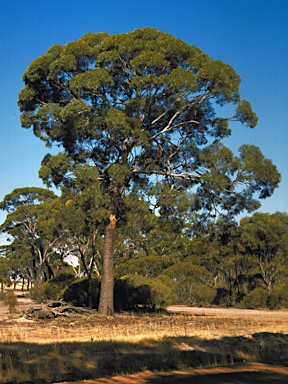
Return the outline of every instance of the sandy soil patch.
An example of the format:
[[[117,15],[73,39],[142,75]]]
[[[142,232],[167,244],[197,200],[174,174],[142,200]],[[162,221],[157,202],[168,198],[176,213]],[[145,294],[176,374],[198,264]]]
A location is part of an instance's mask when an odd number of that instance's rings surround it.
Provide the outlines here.
[[[280,311],[280,310],[275,311],[263,310],[241,309],[233,308],[211,308],[193,307],[189,307],[181,305],[176,305],[174,306],[170,306],[166,309],[170,312],[173,312],[187,314],[191,314],[204,316],[221,315],[231,315],[236,316],[234,315],[245,316],[275,316],[275,315],[279,316],[288,317],[288,310],[284,310]]]

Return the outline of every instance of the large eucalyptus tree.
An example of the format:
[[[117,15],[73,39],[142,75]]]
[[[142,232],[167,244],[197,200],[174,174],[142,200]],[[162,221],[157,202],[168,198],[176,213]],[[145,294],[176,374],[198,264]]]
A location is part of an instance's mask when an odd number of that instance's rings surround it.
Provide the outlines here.
[[[123,194],[133,191],[145,197],[151,185],[162,182],[166,189],[189,188],[196,193],[191,210],[208,212],[220,210],[234,215],[245,209],[252,211],[259,206],[257,198],[269,197],[278,184],[280,176],[275,166],[265,158],[257,147],[245,145],[241,147],[238,158],[219,142],[230,134],[229,122],[237,121],[252,128],[257,125],[257,118],[249,103],[241,98],[239,92],[240,78],[229,65],[211,59],[199,49],[156,29],[144,28],[126,34],[110,35],[106,33],[87,34],[78,40],[63,46],[55,45],[42,56],[32,62],[24,74],[25,87],[19,95],[22,127],[33,129],[34,134],[49,146],[57,144],[64,152],[44,160],[39,174],[48,184],[69,185],[76,163],[86,163],[96,170],[103,192],[109,199],[107,222],[103,253],[103,269],[99,313],[113,314],[113,243],[117,223],[125,211],[121,205]],[[232,114],[228,116],[225,104],[231,104]]]

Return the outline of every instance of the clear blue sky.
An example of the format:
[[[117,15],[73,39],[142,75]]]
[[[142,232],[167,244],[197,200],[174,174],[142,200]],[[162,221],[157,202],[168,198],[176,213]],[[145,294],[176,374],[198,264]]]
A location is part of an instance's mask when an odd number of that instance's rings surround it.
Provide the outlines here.
[[[130,0],[123,1],[111,0],[106,2],[94,0],[70,1],[57,0],[41,1],[0,0],[0,61],[1,67],[0,112],[0,201],[15,188],[27,186],[44,186],[38,176],[38,171],[42,159],[48,151],[42,142],[35,138],[32,132],[21,128],[17,103],[18,92],[23,88],[22,75],[32,60],[43,54],[54,44],[65,44],[81,37],[84,33],[106,31],[111,34],[127,32],[145,26],[157,28],[200,48],[214,59],[219,59],[231,65],[242,78],[242,82],[240,91],[243,98],[250,101],[259,118],[258,128],[252,130],[236,125],[231,138],[227,143],[235,152],[242,143],[254,144],[260,147],[265,156],[273,160],[282,175],[282,183],[273,196],[263,202],[261,211],[273,213],[278,210],[288,212],[288,131],[287,127],[288,95],[288,0],[148,0],[144,1]],[[5,213],[0,211],[0,223],[5,219]]]

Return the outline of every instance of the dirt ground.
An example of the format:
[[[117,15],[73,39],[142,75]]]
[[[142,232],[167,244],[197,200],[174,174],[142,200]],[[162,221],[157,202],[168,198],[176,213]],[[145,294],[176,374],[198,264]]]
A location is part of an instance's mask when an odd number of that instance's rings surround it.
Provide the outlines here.
[[[72,384],[164,384],[168,383],[181,384],[237,384],[260,383],[266,384],[281,383],[288,383],[288,367],[250,362],[227,367],[207,368],[192,369],[180,371],[162,372],[153,372],[147,371],[135,374],[124,376],[117,376],[109,378],[101,378],[93,380],[76,381]],[[211,308],[193,308],[181,306],[171,306],[167,310],[174,312],[194,314],[206,316],[218,314],[231,314],[247,316],[255,316],[264,315],[268,317],[275,316],[275,312],[271,311],[263,311],[239,309]],[[27,292],[16,291],[17,299],[17,313],[16,317],[20,318],[25,311],[30,308],[33,303],[30,299]],[[0,322],[10,321],[11,316],[7,307],[0,300]],[[277,316],[281,316],[288,321],[288,311],[277,311]],[[65,382],[56,384],[69,384]]]

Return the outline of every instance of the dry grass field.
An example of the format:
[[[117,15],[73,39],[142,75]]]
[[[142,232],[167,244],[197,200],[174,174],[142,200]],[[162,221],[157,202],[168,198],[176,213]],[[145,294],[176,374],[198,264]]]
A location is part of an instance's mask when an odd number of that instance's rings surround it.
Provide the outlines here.
[[[10,314],[7,308],[0,301],[0,383],[50,383],[75,381],[89,383],[114,383],[196,383],[196,377],[201,376],[201,384],[208,382],[202,375],[211,376],[211,369],[217,367],[219,377],[233,368],[232,374],[238,371],[244,373],[266,372],[260,382],[288,382],[288,346],[288,311],[259,311],[228,309],[172,307],[162,313],[117,314],[112,317],[103,317],[92,311],[85,315],[70,315],[50,319],[30,320],[21,315],[32,304],[28,297],[18,296],[17,314]],[[197,371],[200,367],[210,369],[208,374]],[[193,381],[188,381],[187,374],[195,376]],[[116,378],[106,378],[121,375]]]

